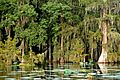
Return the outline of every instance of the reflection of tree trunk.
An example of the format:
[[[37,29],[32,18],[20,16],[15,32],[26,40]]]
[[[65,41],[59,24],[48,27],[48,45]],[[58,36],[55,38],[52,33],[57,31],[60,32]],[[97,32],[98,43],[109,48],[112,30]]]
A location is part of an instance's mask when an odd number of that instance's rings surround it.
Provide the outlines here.
[[[103,25],[101,25],[102,39],[102,51],[100,56],[98,62],[102,63],[106,63],[107,61],[107,21],[105,20],[103,20],[101,24]],[[103,18],[105,18],[106,14],[106,9],[104,7],[103,12]]]
[[[108,72],[107,65],[109,64],[98,64],[98,65],[100,69],[103,74],[107,74]]]

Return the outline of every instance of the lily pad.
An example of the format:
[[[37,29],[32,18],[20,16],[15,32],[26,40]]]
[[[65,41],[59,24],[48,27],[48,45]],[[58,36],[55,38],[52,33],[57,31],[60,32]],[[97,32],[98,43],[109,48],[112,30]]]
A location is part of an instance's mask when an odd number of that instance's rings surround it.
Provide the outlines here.
[[[85,76],[76,75],[72,75],[69,77],[74,78],[83,78]]]
[[[38,74],[36,73],[35,73],[26,74],[29,76],[33,76]]]
[[[5,78],[5,80],[16,80],[16,78]]]
[[[71,78],[62,78],[62,80],[71,80]]]
[[[61,80],[61,78],[55,78],[52,80]]]
[[[10,75],[17,75],[19,73],[14,71],[10,73],[7,74]]]
[[[9,76],[7,76],[0,76],[0,78],[5,78]]]
[[[79,73],[76,75],[81,76],[85,76],[87,74],[85,73]]]

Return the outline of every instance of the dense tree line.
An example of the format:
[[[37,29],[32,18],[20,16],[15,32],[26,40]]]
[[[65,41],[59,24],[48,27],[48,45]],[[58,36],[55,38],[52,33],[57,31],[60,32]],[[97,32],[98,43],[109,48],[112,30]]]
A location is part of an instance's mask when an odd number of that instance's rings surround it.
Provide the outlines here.
[[[90,60],[97,62],[116,62],[120,61],[119,56],[120,58],[120,1],[118,0],[0,0],[0,59],[1,63],[14,64],[16,60],[22,63],[37,64],[41,63],[54,61],[57,62],[79,62],[92,61]]]

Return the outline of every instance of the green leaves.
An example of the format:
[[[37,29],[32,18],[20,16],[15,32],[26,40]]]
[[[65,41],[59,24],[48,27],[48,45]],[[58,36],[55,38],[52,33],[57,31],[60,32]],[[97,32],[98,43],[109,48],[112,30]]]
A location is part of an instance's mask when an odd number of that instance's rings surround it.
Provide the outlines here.
[[[12,61],[17,54],[20,53],[18,49],[16,47],[16,39],[14,39],[12,40],[9,36],[8,38],[5,42],[5,44],[0,41],[0,52],[1,58],[2,56],[4,60],[7,60],[7,63]],[[13,55],[14,55],[14,56],[13,57]]]
[[[5,20],[2,20],[1,23],[1,28],[6,27],[10,27],[14,25],[15,25],[15,21],[18,19],[13,15],[11,14],[7,14],[4,16]]]
[[[108,45],[109,47],[108,48],[110,53],[114,53],[115,52],[120,53],[119,48],[120,50],[120,45],[119,47],[120,43],[119,44],[120,40],[120,33],[114,31],[110,31],[108,34]]]
[[[106,1],[108,0],[103,0],[104,3],[108,2]]]
[[[46,33],[46,31],[42,28],[46,28],[46,27],[45,23],[40,22],[42,23],[40,24],[34,23],[30,23],[29,27],[27,27],[29,28],[25,30],[27,40],[28,40],[30,46],[35,46],[45,42],[47,38]]]
[[[55,3],[49,2],[46,3],[48,4],[44,4],[41,9],[49,14],[47,15],[51,17],[50,21],[51,20],[52,20],[56,19],[54,20],[58,19],[58,17],[62,15],[63,16],[66,18],[69,16],[70,17],[71,16],[70,13],[71,9],[68,5],[60,4],[62,3],[57,3],[53,2]]]
[[[51,2],[47,2],[47,4],[45,4],[42,6],[42,10],[46,10],[47,12],[52,13],[64,11],[68,11],[72,9],[68,6],[61,3],[59,3],[53,2],[55,3]]]
[[[35,11],[33,6],[28,4],[24,4],[26,5],[22,5],[18,7],[18,10],[16,14],[19,16],[34,17],[38,15],[37,14]]]

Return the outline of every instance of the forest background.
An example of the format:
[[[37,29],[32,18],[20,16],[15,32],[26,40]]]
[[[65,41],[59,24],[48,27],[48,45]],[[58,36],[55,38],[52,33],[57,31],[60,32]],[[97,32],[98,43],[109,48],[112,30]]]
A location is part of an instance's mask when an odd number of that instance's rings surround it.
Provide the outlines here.
[[[100,57],[100,55],[105,54],[105,60],[107,59],[108,62],[119,62],[120,60],[120,0],[0,0],[0,65],[1,63],[10,64],[15,64],[15,62],[31,64],[31,65],[36,64],[44,64],[44,63],[53,61],[56,62],[77,62],[75,63],[84,62],[90,62],[88,61],[98,62]]]

